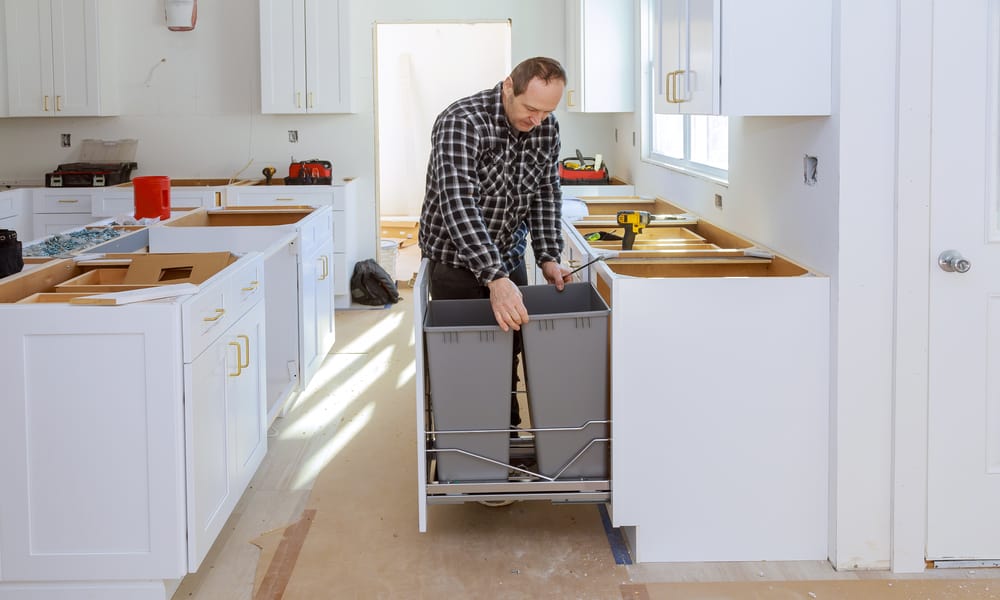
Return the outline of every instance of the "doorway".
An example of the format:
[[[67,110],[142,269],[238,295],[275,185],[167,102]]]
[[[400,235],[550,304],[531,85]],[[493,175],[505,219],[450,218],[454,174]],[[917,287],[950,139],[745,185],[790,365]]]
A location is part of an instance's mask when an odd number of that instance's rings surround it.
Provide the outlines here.
[[[430,147],[430,134],[435,117],[448,105],[460,98],[493,86],[509,74],[511,66],[511,25],[509,21],[487,21],[483,22],[422,23],[378,23],[375,27],[376,60],[376,195],[380,220],[415,221],[419,216],[424,193],[425,174]]]

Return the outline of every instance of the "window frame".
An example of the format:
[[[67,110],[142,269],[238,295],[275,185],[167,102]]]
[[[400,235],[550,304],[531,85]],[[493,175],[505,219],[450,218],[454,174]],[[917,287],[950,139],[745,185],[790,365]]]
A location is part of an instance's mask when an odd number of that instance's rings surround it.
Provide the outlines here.
[[[659,0],[645,0],[643,13],[646,19],[644,32],[646,41],[645,48],[645,61],[647,66],[643,83],[644,91],[642,105],[643,109],[640,117],[641,127],[647,141],[644,145],[641,160],[648,163],[711,181],[718,184],[728,186],[730,171],[691,160],[691,114],[668,114],[658,115],[656,111],[655,86],[657,59],[659,44],[654,28],[658,22]],[[657,116],[670,117],[683,117],[683,158],[672,157],[655,151],[654,147]],[[710,117],[719,117],[722,115],[704,115]],[[727,137],[730,128],[727,122]]]

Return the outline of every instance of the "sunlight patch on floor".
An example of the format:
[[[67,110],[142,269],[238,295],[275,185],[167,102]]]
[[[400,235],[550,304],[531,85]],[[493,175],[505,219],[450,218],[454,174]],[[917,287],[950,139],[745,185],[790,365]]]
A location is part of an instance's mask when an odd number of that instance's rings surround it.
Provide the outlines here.
[[[369,358],[359,370],[330,389],[319,389],[315,394],[317,401],[302,415],[289,424],[278,436],[282,439],[290,439],[300,436],[303,432],[312,433],[323,430],[337,421],[358,398],[368,391],[375,381],[386,373],[394,346],[389,346]],[[342,368],[337,371],[342,374]]]
[[[403,315],[402,311],[388,315],[351,341],[342,348],[336,350],[336,354],[353,354],[369,352],[388,336],[402,323]]]
[[[399,377],[397,379],[397,383],[396,388],[397,390],[401,389],[413,380],[415,376],[416,368],[415,360],[412,361],[400,371]]]
[[[363,406],[354,417],[345,423],[329,441],[320,449],[305,461],[299,471],[292,485],[293,490],[307,489],[319,474],[336,456],[369,422],[374,412],[374,400]]]

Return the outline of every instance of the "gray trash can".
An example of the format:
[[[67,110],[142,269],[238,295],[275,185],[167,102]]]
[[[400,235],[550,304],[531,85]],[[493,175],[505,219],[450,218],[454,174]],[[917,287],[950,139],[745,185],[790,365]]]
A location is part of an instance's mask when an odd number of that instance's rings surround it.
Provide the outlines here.
[[[437,434],[435,445],[437,449],[461,449],[505,464],[509,462],[510,401],[513,341],[512,332],[503,332],[497,325],[488,299],[468,300],[430,300],[424,323],[425,344],[432,412],[433,429],[439,431],[494,429],[503,431],[496,433]],[[507,481],[508,468],[456,452],[436,452],[438,481]]]
[[[524,362],[529,408],[533,428],[579,427],[588,421],[607,421],[609,412],[608,329],[609,307],[589,283],[569,283],[561,293],[551,284],[521,287],[530,320],[522,329]],[[609,438],[608,424],[592,424],[579,431],[536,432],[535,441],[539,472],[552,478],[594,439]],[[557,478],[609,478],[609,443],[595,442]]]

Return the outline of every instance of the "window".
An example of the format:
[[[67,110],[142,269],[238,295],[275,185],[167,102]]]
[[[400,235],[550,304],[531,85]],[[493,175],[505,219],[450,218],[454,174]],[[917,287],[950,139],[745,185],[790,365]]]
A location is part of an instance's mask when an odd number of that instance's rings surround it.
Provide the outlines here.
[[[651,132],[650,159],[681,167],[715,177],[726,178],[728,167],[728,118],[723,116],[681,115],[666,115],[656,114],[651,111],[650,126]]]
[[[680,114],[660,114],[656,112],[658,104],[662,99],[657,98],[657,73],[667,69],[659,63],[664,59],[660,53],[667,48],[664,44],[676,40],[668,40],[662,33],[671,27],[668,22],[661,19],[664,8],[661,4],[662,0],[647,0],[647,59],[650,66],[646,88],[649,94],[648,111],[646,115],[647,132],[650,139],[647,159],[718,179],[726,180],[728,176],[728,118],[723,116],[686,115]]]

